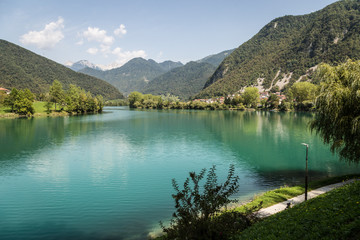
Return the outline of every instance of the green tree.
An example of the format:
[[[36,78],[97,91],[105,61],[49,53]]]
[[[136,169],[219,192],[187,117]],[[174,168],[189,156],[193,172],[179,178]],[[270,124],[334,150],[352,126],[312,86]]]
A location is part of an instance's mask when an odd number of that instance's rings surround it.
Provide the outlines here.
[[[138,102],[139,103],[141,103],[143,99],[144,95],[142,93],[138,92],[135,91],[135,92],[130,93],[128,97],[129,104],[130,108],[133,108],[138,106]],[[137,104],[135,104],[136,102]]]
[[[18,100],[16,100],[14,106],[14,111],[19,114],[22,115],[30,115],[34,114],[35,110],[34,112],[33,102],[30,99],[26,98],[22,98]]]
[[[178,96],[172,95],[169,93],[165,94],[167,95],[161,95],[161,97],[164,102],[167,101],[170,103],[175,102],[179,102],[180,100]]]
[[[61,83],[57,80],[56,79],[50,87],[50,91],[49,94],[51,98],[51,101],[55,103],[55,112],[56,110],[56,104],[58,103],[62,104],[64,102],[65,98],[65,96],[63,88]]]
[[[28,89],[24,89],[23,92],[23,98],[26,98],[32,102],[35,100],[35,97],[33,93]]]
[[[240,95],[236,95],[236,97],[235,95],[231,101],[231,105],[233,105],[235,107],[239,105],[239,104],[243,104],[244,102],[244,98]]]
[[[317,112],[314,119],[310,124],[310,128],[318,133],[322,138],[325,143],[330,144],[330,148],[333,153],[338,152],[341,159],[351,162],[359,163],[360,157],[360,61],[349,61],[334,67],[327,64],[322,64],[319,68],[318,77],[321,82],[320,93],[316,100],[315,105]]]
[[[260,94],[259,93],[258,88],[254,87],[247,87],[244,92],[242,96],[243,96],[244,102],[244,103],[246,106],[256,108],[259,101]]]
[[[6,105],[11,107],[12,111],[21,115],[31,115],[35,113],[33,106],[34,96],[29,89],[22,90],[18,90],[15,88],[13,88],[8,98],[6,100],[5,98]]]
[[[12,112],[13,110],[14,112],[14,105],[16,100],[19,99],[19,92],[16,88],[12,88],[11,92],[10,93],[4,100],[4,105],[10,107]]]
[[[46,101],[45,106],[44,106],[48,115],[49,114],[51,113],[51,109],[53,105],[53,103],[49,101]]]
[[[96,96],[97,106],[97,110],[100,114],[103,110],[104,104],[104,99],[102,95],[98,95]]]
[[[72,112],[80,112],[80,102],[79,104],[80,96],[80,92],[81,92],[80,88],[75,85],[71,84],[70,84],[66,94],[65,100],[67,107],[67,112],[71,113]]]
[[[230,105],[231,103],[231,98],[229,97],[225,97],[224,102],[225,105]]]
[[[270,109],[274,109],[278,108],[279,104],[279,99],[277,95],[275,94],[270,94],[270,95],[266,102],[266,108]]]
[[[279,106],[279,110],[282,111],[289,111],[291,108],[291,104],[288,102],[283,100]]]
[[[0,92],[0,107],[3,103],[4,104],[5,99],[7,96],[7,94],[1,91]]]
[[[302,103],[305,101],[314,101],[316,96],[317,90],[317,86],[309,82],[297,82],[293,84],[289,91],[291,92],[297,103]]]

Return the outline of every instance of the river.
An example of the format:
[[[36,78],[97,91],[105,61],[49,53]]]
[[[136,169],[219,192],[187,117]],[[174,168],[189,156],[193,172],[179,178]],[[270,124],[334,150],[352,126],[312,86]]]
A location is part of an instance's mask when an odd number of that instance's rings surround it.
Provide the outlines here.
[[[339,161],[337,156],[330,153],[329,147],[324,145],[318,136],[308,130],[307,124],[313,115],[306,113],[287,113],[226,111],[150,110],[146,111],[130,110],[125,107],[107,107],[103,114],[67,117],[22,119],[0,119],[0,239],[147,239],[148,234],[158,229],[160,220],[165,221],[169,220],[174,209],[171,180],[173,177],[181,184],[188,175],[188,171],[196,171],[216,165],[220,182],[225,178],[230,164],[235,164],[236,173],[240,178],[240,190],[235,197],[245,201],[261,192],[281,186],[302,182],[304,178],[305,156],[305,148],[301,143],[309,144],[309,168],[310,180],[326,177],[359,172],[359,168]]]

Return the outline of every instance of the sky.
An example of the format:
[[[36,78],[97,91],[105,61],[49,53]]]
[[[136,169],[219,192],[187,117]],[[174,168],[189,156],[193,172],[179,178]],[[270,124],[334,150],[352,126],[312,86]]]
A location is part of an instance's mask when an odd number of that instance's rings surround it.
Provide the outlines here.
[[[319,10],[336,1],[332,0],[220,0],[216,1],[210,0],[111,0],[94,1],[90,0],[0,0],[0,39],[6,40],[62,64],[71,61],[88,60],[93,63],[105,66],[115,64],[119,66],[136,57],[142,57],[146,59],[153,59],[158,62],[168,60],[186,62],[199,60],[204,57],[237,47],[248,40],[273,19],[287,15],[299,15],[306,14]]]

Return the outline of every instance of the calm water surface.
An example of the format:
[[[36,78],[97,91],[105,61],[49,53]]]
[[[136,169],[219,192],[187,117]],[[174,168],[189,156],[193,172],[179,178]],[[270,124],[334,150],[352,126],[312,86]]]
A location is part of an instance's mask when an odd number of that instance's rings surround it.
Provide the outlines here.
[[[216,165],[220,179],[225,178],[229,165],[233,163],[240,178],[240,190],[237,197],[245,200],[262,191],[304,180],[305,149],[301,142],[310,143],[309,156],[310,179],[359,172],[359,168],[341,162],[329,152],[328,147],[323,145],[319,138],[307,130],[307,123],[311,118],[311,114],[289,113],[209,111],[133,111],[126,108],[106,108],[105,114],[71,117],[24,119],[0,119],[0,239],[146,239],[149,233],[157,230],[159,221],[169,220],[173,211],[171,179],[176,178],[181,184],[190,171],[196,171]]]

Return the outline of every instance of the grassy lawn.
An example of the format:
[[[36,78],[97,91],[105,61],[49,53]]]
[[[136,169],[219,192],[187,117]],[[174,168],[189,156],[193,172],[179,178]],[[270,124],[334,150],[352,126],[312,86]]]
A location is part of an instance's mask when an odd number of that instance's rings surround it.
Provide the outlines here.
[[[286,201],[286,200],[302,194],[306,191],[304,186],[294,186],[292,187],[284,187],[266,192],[256,197],[249,203],[236,208],[237,211],[244,212],[245,210],[258,205],[262,202],[262,208],[265,208],[281,202]],[[344,175],[346,176],[333,177],[322,180],[310,182],[308,187],[308,191],[324,186],[344,181],[354,178],[359,178],[360,175]]]
[[[53,103],[51,110],[53,111],[49,114],[47,114],[45,106],[46,102],[36,101],[33,104],[33,105],[35,112],[33,116],[35,117],[58,116],[65,116],[69,115],[67,112],[63,111],[55,111],[54,109],[54,105]],[[19,115],[11,112],[9,107],[0,106],[0,117],[11,118],[15,118],[19,117]],[[59,109],[59,107],[56,108]]]
[[[35,108],[35,113],[46,113],[46,109],[45,106],[46,102],[35,101],[33,104],[34,110]]]
[[[45,104],[46,102],[35,101],[33,104],[34,110],[35,108],[35,113],[46,113]],[[0,106],[0,114],[4,114],[9,113],[11,112],[9,107]]]
[[[269,217],[245,230],[241,235],[234,236],[234,239],[360,239],[360,181],[353,183],[326,193],[292,208]]]
[[[10,112],[10,108],[5,107],[0,105],[0,114],[5,114]]]

